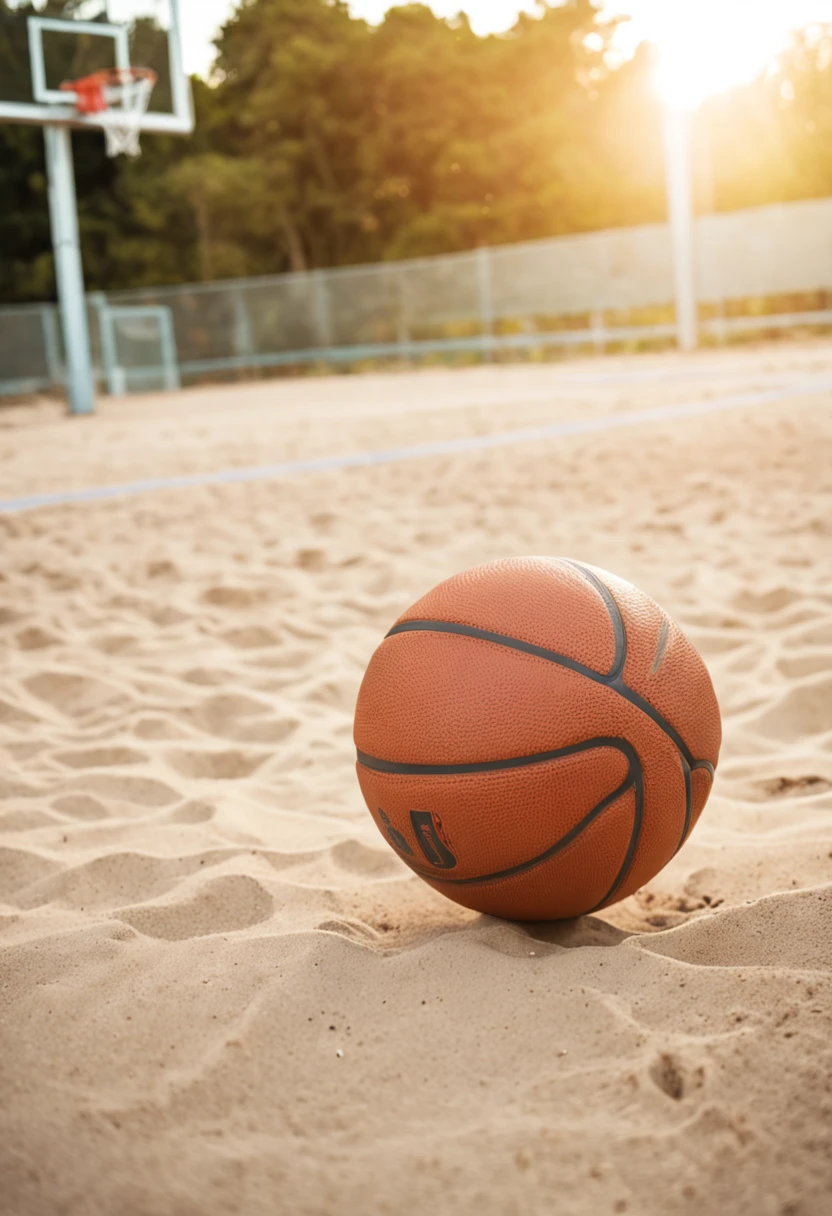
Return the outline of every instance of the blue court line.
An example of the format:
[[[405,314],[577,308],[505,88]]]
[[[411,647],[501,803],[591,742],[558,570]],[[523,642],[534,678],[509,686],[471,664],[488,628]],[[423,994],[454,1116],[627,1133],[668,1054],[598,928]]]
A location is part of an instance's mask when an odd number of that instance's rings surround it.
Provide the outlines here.
[[[16,513],[43,507],[103,501],[164,490],[278,480],[301,474],[381,465],[426,457],[450,456],[494,448],[579,434],[610,431],[649,423],[700,416],[832,391],[832,379],[803,380],[768,390],[728,395],[697,402],[676,404],[654,409],[588,419],[581,419],[486,435],[435,441],[410,447],[318,457],[268,465],[226,469],[189,475],[153,478],[121,484],[29,495],[0,502],[0,514]]]

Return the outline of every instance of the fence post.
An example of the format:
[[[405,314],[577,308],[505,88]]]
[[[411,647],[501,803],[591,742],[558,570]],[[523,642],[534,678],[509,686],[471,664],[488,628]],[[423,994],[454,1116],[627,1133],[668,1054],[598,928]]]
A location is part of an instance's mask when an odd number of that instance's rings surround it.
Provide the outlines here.
[[[126,374],[124,368],[120,365],[113,321],[110,311],[106,294],[102,292],[94,292],[88,297],[90,306],[94,309],[98,323],[102,371],[108,395],[118,396],[126,393]]]
[[[590,320],[592,332],[593,344],[595,353],[599,355],[604,355],[606,348],[606,334],[604,314],[603,309],[597,308],[592,311]]]
[[[400,358],[405,362],[410,363],[411,359],[410,345],[411,339],[409,321],[409,303],[406,282],[406,271],[398,268],[390,271],[396,288],[396,340],[399,347]]]
[[[40,310],[45,360],[46,367],[51,387],[56,387],[64,383],[64,372],[60,356],[56,310],[53,305],[43,305]]]
[[[181,389],[181,380],[179,370],[177,349],[171,309],[162,305],[157,311],[165,388],[169,391],[177,391]]]
[[[119,364],[116,339],[112,315],[105,303],[98,306],[102,362],[108,393],[113,396],[120,396],[125,394],[127,390],[125,369]]]
[[[488,247],[483,245],[477,249],[477,263],[478,297],[481,329],[484,339],[483,354],[484,360],[489,361],[493,360],[493,325],[494,321],[490,251]]]
[[[232,291],[234,321],[233,340],[235,354],[242,359],[249,357],[254,354],[254,345],[249,313],[243,290],[239,285]]]
[[[314,296],[314,307],[320,347],[329,348],[333,345],[332,339],[331,312],[326,271],[319,269],[312,271]]]

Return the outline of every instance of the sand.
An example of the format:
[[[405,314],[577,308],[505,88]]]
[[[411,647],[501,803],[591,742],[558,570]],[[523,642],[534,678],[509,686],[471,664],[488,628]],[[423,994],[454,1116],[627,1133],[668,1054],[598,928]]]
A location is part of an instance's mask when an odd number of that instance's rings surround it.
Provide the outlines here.
[[[832,346],[817,343],[700,354],[233,385],[103,403],[96,419],[68,421],[48,402],[0,412],[0,498],[472,435],[774,389],[778,399],[716,415],[257,484],[175,490],[0,516],[0,1211],[28,1216],[411,1213],[809,1216],[832,1208],[832,393]],[[676,616],[709,664],[724,714],[725,742],[712,798],[690,841],[664,872],[627,902],[573,923],[520,925],[478,916],[448,902],[404,868],[373,827],[354,778],[350,716],[367,658],[398,613],[438,580],[476,562],[521,553],[567,554],[612,570],[640,585]],[[799,395],[788,387],[815,378],[818,392]]]

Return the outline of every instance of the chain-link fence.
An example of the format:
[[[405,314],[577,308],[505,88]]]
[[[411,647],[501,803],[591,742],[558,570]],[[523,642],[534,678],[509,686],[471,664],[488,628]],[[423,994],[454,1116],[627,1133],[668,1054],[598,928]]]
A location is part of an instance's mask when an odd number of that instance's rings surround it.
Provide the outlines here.
[[[485,357],[521,350],[587,346],[599,350],[615,344],[673,339],[673,274],[669,228],[661,224],[525,243],[452,255],[323,271],[90,296],[90,323],[100,383],[114,391],[159,387],[308,364],[339,366],[454,356]],[[696,275],[701,327],[706,334],[725,339],[733,332],[832,324],[823,294],[832,288],[832,199],[820,199],[703,217],[696,221]],[[25,393],[62,384],[61,350],[54,307],[43,305],[0,310],[0,393]]]

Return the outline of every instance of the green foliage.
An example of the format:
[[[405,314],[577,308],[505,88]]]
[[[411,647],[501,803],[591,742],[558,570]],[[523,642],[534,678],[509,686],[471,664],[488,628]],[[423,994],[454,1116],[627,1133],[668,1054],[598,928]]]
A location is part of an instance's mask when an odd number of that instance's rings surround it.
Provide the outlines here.
[[[140,161],[108,161],[97,133],[76,133],[74,143],[85,271],[90,290],[232,277],[415,256],[663,219],[664,197],[658,105],[652,91],[647,50],[613,71],[607,64],[612,25],[599,20],[598,2],[571,0],[520,18],[507,36],[477,37],[463,16],[443,21],[420,3],[392,9],[377,28],[351,17],[343,0],[244,0],[219,35],[211,84],[194,80],[197,129],[191,140],[148,136]],[[796,37],[777,72],[702,108],[696,140],[700,205],[727,208],[832,192],[832,42]],[[54,292],[41,131],[0,125],[0,300],[42,299]],[[0,0],[0,72],[20,67],[19,29],[6,0]],[[156,30],[139,30],[148,56],[154,54]]]

